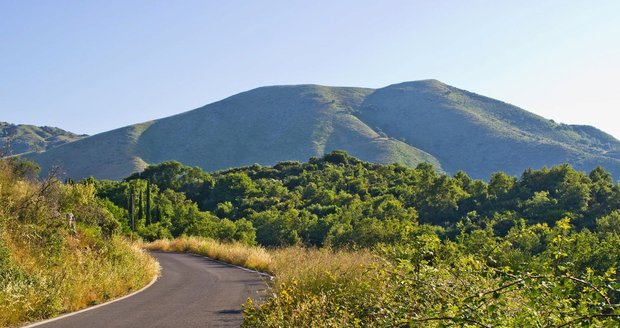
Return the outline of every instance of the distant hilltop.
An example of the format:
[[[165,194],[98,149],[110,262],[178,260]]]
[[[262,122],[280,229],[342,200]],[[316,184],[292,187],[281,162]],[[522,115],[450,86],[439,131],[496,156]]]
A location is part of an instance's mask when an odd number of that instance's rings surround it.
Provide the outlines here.
[[[88,135],[79,135],[54,127],[46,126],[40,127],[32,125],[17,125],[4,122],[0,122],[0,148],[4,155],[16,155],[31,152],[41,152],[59,146],[63,144],[81,139]]]
[[[620,177],[620,141],[591,126],[559,124],[507,103],[450,86],[435,79],[395,84],[379,89],[310,85],[271,86],[254,89],[182,114],[125,127],[84,138],[73,135],[71,142],[29,150],[43,151],[24,155],[40,164],[44,170],[59,163],[69,177],[76,179],[92,176],[102,179],[120,179],[143,169],[146,165],[173,160],[210,171],[255,164],[268,165],[287,160],[305,161],[337,149],[345,151],[365,161],[380,163],[398,163],[412,167],[422,162],[431,163],[438,171],[453,173],[462,170],[475,178],[487,179],[493,171],[503,171],[517,176],[526,169],[568,163],[581,170],[590,170],[600,165],[614,174],[616,179]]]

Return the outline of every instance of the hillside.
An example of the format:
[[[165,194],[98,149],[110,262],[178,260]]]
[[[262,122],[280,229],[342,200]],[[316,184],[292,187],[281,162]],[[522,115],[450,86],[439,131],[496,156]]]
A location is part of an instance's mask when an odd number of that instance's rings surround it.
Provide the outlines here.
[[[32,125],[17,125],[4,122],[0,122],[0,146],[4,152],[12,154],[20,154],[30,152],[41,152],[61,145],[70,142],[84,138],[87,135],[79,135],[54,127],[46,126],[40,127]]]
[[[118,179],[144,167],[145,163],[157,163],[168,160],[176,160],[188,165],[201,167],[206,170],[217,170],[257,163],[263,165],[273,164],[283,160],[294,160],[305,161],[312,156],[317,157],[335,149],[342,149],[359,158],[369,162],[387,163],[398,162],[412,167],[424,161],[432,163],[439,169],[440,165],[434,157],[401,141],[380,134],[359,120],[353,113],[373,90],[357,88],[335,88],[311,85],[293,86],[264,87],[242,93],[195,110],[167,118],[127,127],[93,136],[40,154],[27,155],[46,168],[59,162],[70,177],[81,178],[92,175],[98,178]]]
[[[361,107],[358,117],[369,125],[378,127],[394,138],[405,140],[408,144],[428,152],[437,157],[445,170],[453,173],[462,169],[475,178],[487,178],[491,172],[503,171],[516,176],[527,167],[551,166],[566,162],[581,170],[590,170],[598,165],[602,165],[612,172],[616,178],[620,178],[620,141],[594,127],[559,124],[509,104],[449,86],[435,80],[426,80],[392,85],[375,91],[367,97]]]
[[[146,164],[174,160],[210,171],[255,164],[268,165],[285,160],[305,161],[311,157],[319,157],[334,149],[344,150],[365,161],[380,163],[396,162],[412,167],[421,162],[430,162],[440,171],[451,173],[464,169],[471,177],[486,179],[493,172],[501,170],[516,176],[529,167],[537,168],[567,162],[584,171],[601,164],[618,178],[620,174],[620,141],[593,127],[559,124],[506,103],[452,87],[435,80],[426,80],[398,84],[379,89],[332,87],[309,85],[263,87],[248,91],[182,114],[106,132],[37,154],[26,155],[47,169],[58,162],[73,179],[93,176],[98,178],[119,179],[144,168]]]

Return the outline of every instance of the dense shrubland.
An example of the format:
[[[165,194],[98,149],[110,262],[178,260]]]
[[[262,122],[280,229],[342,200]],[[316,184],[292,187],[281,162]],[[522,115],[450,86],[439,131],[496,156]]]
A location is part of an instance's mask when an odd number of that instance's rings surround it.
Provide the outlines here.
[[[381,245],[374,250],[375,258],[370,260],[367,254],[349,250],[344,258],[330,260],[331,256],[313,261],[306,267],[307,258],[287,257],[283,279],[277,275],[274,294],[263,304],[257,305],[250,301],[246,306],[244,326],[279,327],[285,322],[291,326],[319,326],[323,327],[360,326],[461,326],[506,327],[593,326],[607,327],[618,325],[619,284],[616,270],[619,253],[615,246],[619,242],[618,235],[612,237],[604,232],[576,232],[566,219],[551,228],[543,224],[530,227],[515,227],[504,237],[493,236],[493,232],[480,230],[460,235],[456,241],[438,239],[436,235],[425,234],[408,242],[395,245]],[[286,249],[274,252],[271,257],[278,258],[280,252],[287,253]],[[347,264],[351,262],[359,264],[354,270]],[[306,272],[323,273],[310,275]]]
[[[382,243],[392,244],[405,240],[420,230],[431,230],[441,238],[454,240],[463,231],[491,229],[496,236],[503,237],[515,226],[545,224],[553,227],[558,220],[569,218],[576,230],[596,229],[598,219],[611,215],[620,207],[620,187],[614,183],[611,175],[600,167],[587,174],[575,170],[568,165],[525,171],[519,179],[500,172],[493,174],[487,182],[471,179],[463,171],[450,176],[437,174],[431,165],[423,164],[414,169],[398,165],[381,165],[362,162],[342,152],[333,152],[320,159],[312,158],[309,163],[283,162],[271,167],[252,166],[211,173],[172,162],[148,167],[144,172],[132,175],[123,182],[86,180],[96,186],[98,196],[111,201],[106,204],[128,232],[132,216],[136,233],[149,240],[190,235],[267,246],[284,246],[289,245],[347,247],[370,247]]]
[[[333,152],[321,158],[311,158],[309,163],[283,162],[271,167],[252,166],[211,173],[172,162],[152,166],[122,182],[94,181],[99,196],[110,200],[110,206],[127,232],[133,211],[136,233],[148,240],[173,237],[196,236],[236,243],[236,247],[258,245],[267,247],[261,269],[275,274],[273,294],[261,306],[250,302],[245,308],[245,326],[384,326],[388,325],[417,326],[544,326],[617,325],[620,299],[617,268],[620,255],[620,188],[610,174],[600,167],[588,173],[577,171],[567,165],[525,171],[519,179],[499,172],[492,175],[487,182],[470,178],[462,171],[450,176],[436,173],[430,165],[422,164],[414,169],[401,166],[364,163],[342,152]]]
[[[136,245],[129,242],[118,234],[119,223],[106,207],[105,202],[98,198],[93,184],[84,183],[74,184],[62,184],[53,176],[42,181],[36,180],[36,167],[31,163],[9,158],[0,160],[0,326],[12,325],[22,322],[47,318],[63,312],[75,310],[113,298],[141,288],[154,278],[158,269],[156,263]],[[66,216],[67,212],[75,215],[75,227],[70,229]]]

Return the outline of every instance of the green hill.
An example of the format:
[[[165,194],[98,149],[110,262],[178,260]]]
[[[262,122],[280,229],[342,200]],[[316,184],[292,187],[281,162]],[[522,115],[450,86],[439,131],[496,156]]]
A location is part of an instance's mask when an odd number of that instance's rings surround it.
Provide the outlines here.
[[[584,171],[602,165],[616,176],[620,176],[620,141],[592,127],[558,124],[509,104],[452,87],[435,80],[426,80],[399,84],[380,89],[333,87],[309,85],[263,87],[248,91],[182,114],[106,132],[39,153],[25,156],[38,162],[45,169],[59,163],[73,179],[93,176],[98,178],[119,179],[144,168],[146,164],[174,160],[210,171],[255,164],[269,165],[286,160],[306,161],[309,157],[318,157],[337,148],[365,161],[380,163],[396,162],[412,167],[421,162],[430,162],[440,171],[452,173],[463,169],[475,178],[488,178],[490,173],[501,170],[515,175],[530,167],[551,166],[565,161]]]
[[[78,135],[55,127],[45,126],[41,127],[30,125],[17,125],[4,122],[0,122],[0,146],[3,152],[7,155],[13,155],[25,153],[33,151],[38,152],[44,151],[51,148],[86,137],[86,135]]]
[[[435,80],[426,80],[392,85],[376,91],[367,97],[361,107],[358,117],[369,125],[379,127],[390,136],[405,140],[408,144],[433,154],[448,172],[463,170],[475,178],[487,178],[490,173],[500,170],[517,176],[528,167],[539,168],[543,166],[551,166],[566,162],[581,170],[589,170],[600,164],[613,172],[616,178],[620,177],[620,141],[594,127],[559,124],[509,104],[452,87]]]
[[[296,160],[305,161],[312,156],[317,157],[335,149],[342,149],[365,161],[384,163],[398,162],[410,166],[423,162],[431,162],[440,170],[439,162],[432,156],[401,141],[380,134],[359,120],[353,113],[373,90],[357,88],[338,88],[310,85],[265,87],[245,92],[192,111],[166,118],[123,128],[100,134],[39,154],[27,155],[46,169],[55,164],[60,164],[72,178],[83,178],[92,175],[98,178],[118,179],[143,168],[146,163],[157,163],[168,160],[176,160],[188,165],[201,167],[206,170],[217,170],[257,163],[264,165],[274,164],[283,160]]]

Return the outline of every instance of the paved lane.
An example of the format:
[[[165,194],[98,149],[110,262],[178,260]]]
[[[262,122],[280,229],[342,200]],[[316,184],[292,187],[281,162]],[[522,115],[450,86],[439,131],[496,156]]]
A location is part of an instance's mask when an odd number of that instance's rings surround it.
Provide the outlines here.
[[[242,319],[242,305],[249,296],[257,299],[266,287],[266,278],[258,274],[200,257],[187,254],[152,252],[162,267],[161,276],[156,283],[144,291],[126,299],[92,310],[39,326],[44,328],[61,327],[208,327],[238,327]]]

